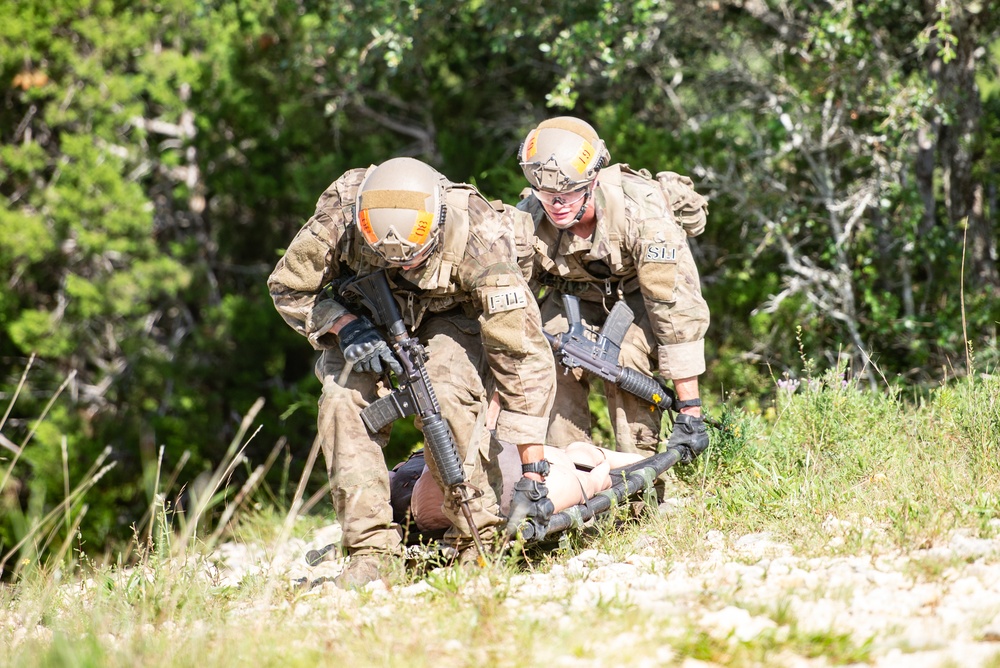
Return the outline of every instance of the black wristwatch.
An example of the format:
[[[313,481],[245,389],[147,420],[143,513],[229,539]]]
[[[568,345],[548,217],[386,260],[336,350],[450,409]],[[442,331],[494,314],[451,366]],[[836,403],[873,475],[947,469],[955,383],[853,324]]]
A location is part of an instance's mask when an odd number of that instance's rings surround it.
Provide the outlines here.
[[[551,469],[550,461],[543,459],[539,461],[521,464],[522,474],[531,473],[535,473],[540,475],[544,478],[548,476]]]

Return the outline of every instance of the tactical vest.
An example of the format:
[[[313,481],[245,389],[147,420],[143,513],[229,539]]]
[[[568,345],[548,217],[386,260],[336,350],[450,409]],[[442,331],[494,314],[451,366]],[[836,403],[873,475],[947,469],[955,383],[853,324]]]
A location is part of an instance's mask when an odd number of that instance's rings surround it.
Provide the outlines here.
[[[478,192],[474,187],[464,184],[454,184],[446,196],[446,216],[443,233],[441,261],[437,274],[437,288],[451,294],[457,289],[455,282],[460,264],[467,249],[470,227],[469,212],[469,198]]]
[[[539,283],[553,287],[562,292],[577,295],[586,300],[606,300],[608,296],[627,294],[639,288],[635,266],[630,257],[624,257],[622,253],[624,222],[626,213],[625,196],[621,175],[624,166],[628,173],[635,173],[625,165],[616,164],[601,170],[598,188],[603,198],[602,219],[597,226],[590,250],[585,253],[595,259],[586,262],[577,253],[560,255],[559,251],[564,235],[572,233],[547,225],[540,225],[545,219],[544,211],[538,204],[536,215],[536,242],[537,260],[544,271],[537,278]]]
[[[460,264],[465,256],[470,232],[469,199],[478,192],[474,187],[464,184],[453,184],[446,193],[446,213],[442,228],[441,250],[439,255],[430,259],[421,273],[416,286],[423,292],[406,291],[403,311],[412,328],[417,328],[427,312],[439,313],[470,303],[473,295],[458,294],[458,276]],[[397,293],[398,298],[404,296]],[[473,313],[465,313],[471,317]]]

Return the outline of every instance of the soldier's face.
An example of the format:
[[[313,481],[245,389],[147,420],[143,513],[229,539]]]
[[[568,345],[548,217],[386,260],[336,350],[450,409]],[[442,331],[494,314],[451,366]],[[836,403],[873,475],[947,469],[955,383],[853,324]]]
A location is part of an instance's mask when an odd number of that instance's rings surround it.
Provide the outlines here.
[[[572,226],[576,221],[576,216],[589,199],[587,196],[593,184],[589,184],[581,188],[567,193],[553,193],[534,191],[535,195],[543,207],[552,224],[558,228],[563,229]]]

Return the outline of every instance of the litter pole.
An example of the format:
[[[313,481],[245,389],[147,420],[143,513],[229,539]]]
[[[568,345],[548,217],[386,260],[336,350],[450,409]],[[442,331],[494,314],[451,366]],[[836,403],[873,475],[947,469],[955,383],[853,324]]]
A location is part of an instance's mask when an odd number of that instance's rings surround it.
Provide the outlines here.
[[[671,448],[666,451],[647,458],[627,467],[612,470],[612,486],[607,490],[598,493],[585,503],[574,506],[552,516],[549,521],[545,537],[568,529],[581,527],[595,517],[625,502],[636,493],[652,487],[657,477],[682,459],[682,449]],[[525,543],[534,542],[534,530],[530,522],[519,529]]]

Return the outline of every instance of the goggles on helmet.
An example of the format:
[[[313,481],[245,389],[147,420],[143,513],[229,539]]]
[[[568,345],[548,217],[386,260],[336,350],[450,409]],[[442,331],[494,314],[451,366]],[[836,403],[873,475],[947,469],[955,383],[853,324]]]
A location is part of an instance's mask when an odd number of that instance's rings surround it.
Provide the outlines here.
[[[596,178],[598,171],[610,163],[610,155],[605,145],[591,125],[576,117],[557,117],[542,122],[526,136],[518,152],[520,166],[531,187],[538,192],[564,192],[589,184]]]

